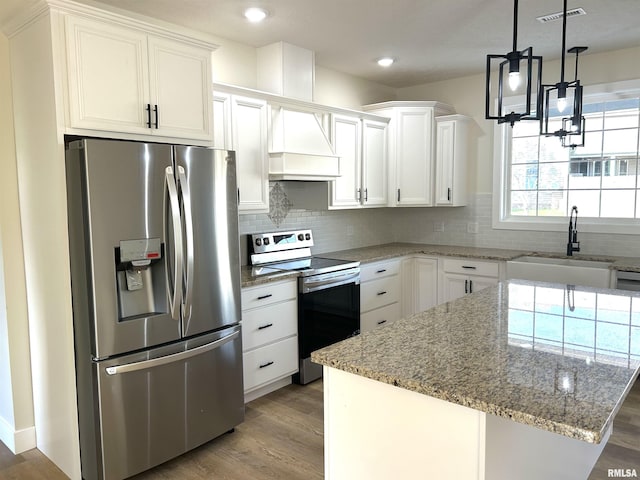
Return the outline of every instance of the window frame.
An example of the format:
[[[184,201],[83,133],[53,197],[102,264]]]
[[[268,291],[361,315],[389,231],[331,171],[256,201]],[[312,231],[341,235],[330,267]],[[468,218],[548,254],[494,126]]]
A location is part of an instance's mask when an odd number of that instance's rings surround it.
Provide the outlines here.
[[[507,209],[510,190],[509,163],[511,156],[511,127],[508,123],[496,124],[494,125],[493,154],[493,190],[492,225],[494,229],[500,229],[561,232],[567,229],[568,216],[543,216],[531,217],[510,215]],[[589,233],[640,234],[640,219],[581,217],[580,216],[580,231]],[[584,87],[584,93],[583,98],[588,101],[600,98],[605,99],[613,96],[634,97],[640,96],[640,79],[615,82]],[[524,101],[524,97],[510,97],[505,99],[505,106],[515,105]],[[640,181],[637,189],[640,196]]]

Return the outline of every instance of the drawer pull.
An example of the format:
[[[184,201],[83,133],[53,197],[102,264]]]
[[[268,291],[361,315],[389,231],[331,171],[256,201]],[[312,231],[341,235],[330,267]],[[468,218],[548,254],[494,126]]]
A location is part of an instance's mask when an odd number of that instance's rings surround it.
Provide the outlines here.
[[[469,266],[463,265],[462,268],[465,269],[470,269],[474,270],[478,268],[475,266]]]
[[[387,320],[380,320],[382,321],[378,321],[377,324],[380,325],[381,325],[387,322]]]
[[[275,363],[272,361],[270,361],[266,363],[259,366],[260,369],[265,368]]]
[[[377,270],[376,273],[383,273],[387,271],[386,269],[379,269],[381,270]]]
[[[387,291],[381,291],[383,292],[378,292],[377,295],[379,296],[383,295],[387,293]]]
[[[273,323],[268,323],[270,324],[263,325],[258,327],[258,330],[262,330],[273,326]]]
[[[257,297],[257,300],[263,300],[269,298],[273,296],[273,294],[269,294],[265,295]]]

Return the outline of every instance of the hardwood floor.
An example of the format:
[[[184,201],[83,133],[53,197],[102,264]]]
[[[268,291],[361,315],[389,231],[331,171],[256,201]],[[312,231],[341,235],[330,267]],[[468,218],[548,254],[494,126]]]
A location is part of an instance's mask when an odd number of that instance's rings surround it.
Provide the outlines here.
[[[323,478],[323,413],[322,382],[318,381],[306,386],[291,385],[247,404],[245,422],[236,428],[235,432],[223,436],[208,443],[197,449],[133,478],[137,480],[167,479],[194,480],[271,480],[309,480]],[[635,469],[640,476],[640,381],[637,381],[616,418],[611,438],[588,480],[604,480],[610,478],[608,469]],[[52,480],[65,479],[64,474],[36,449],[15,456],[0,442],[0,479],[21,480],[42,479]]]

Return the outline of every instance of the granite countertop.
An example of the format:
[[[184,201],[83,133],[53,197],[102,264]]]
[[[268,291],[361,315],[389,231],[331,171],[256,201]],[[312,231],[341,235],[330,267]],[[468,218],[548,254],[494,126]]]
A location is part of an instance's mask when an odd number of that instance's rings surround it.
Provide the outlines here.
[[[272,282],[298,278],[298,272],[292,271],[283,271],[261,266],[241,266],[241,286],[244,287],[256,286],[266,284]]]
[[[585,254],[577,254],[571,257],[567,257],[564,253],[556,252],[542,252],[527,250],[518,250],[463,246],[404,243],[392,243],[318,254],[321,256],[339,259],[359,261],[363,263],[376,261],[417,254],[471,258],[479,260],[508,261],[521,256],[536,256],[548,258],[571,258],[581,260],[612,262],[611,268],[616,270],[640,272],[640,258]]]
[[[313,254],[317,256],[345,260],[358,261],[365,263],[419,254],[471,258],[479,260],[506,261],[525,255],[553,258],[568,258],[562,253],[489,248],[409,243],[392,243],[380,245],[357,248],[346,250]],[[297,272],[284,272],[263,267],[242,266],[241,271],[241,281],[242,287],[253,286],[275,281],[298,277]],[[611,269],[626,271],[640,272],[640,258],[630,257],[618,257],[580,254],[569,258],[598,261],[608,261],[612,263]]]
[[[582,287],[567,291],[564,285],[519,281],[505,282],[346,340],[312,353],[314,362],[567,436],[592,443],[600,442],[640,371],[640,293]]]

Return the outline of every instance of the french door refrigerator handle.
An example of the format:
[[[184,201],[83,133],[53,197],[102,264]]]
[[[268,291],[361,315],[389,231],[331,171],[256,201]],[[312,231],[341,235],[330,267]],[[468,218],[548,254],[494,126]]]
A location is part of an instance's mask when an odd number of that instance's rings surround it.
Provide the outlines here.
[[[183,266],[182,268],[183,256],[182,231],[180,216],[180,209],[177,188],[172,166],[165,168],[165,200],[168,196],[169,204],[165,204],[165,222],[167,221],[167,213],[171,213],[171,221],[173,233],[174,267],[174,272],[170,271],[169,265],[167,265],[166,272],[166,280],[169,293],[169,304],[173,320],[180,320],[180,308],[182,301],[182,278]],[[173,291],[171,291],[171,285],[170,276],[173,275]],[[165,232],[167,232],[167,225],[165,224]]]
[[[193,294],[194,260],[194,243],[193,224],[191,202],[191,196],[188,182],[187,182],[185,170],[182,166],[178,166],[178,176],[180,188],[182,195],[184,214],[184,219],[186,247],[186,267],[185,278],[186,276],[184,299],[182,307],[183,317],[183,321],[186,322],[190,319],[192,306]]]
[[[137,371],[151,368],[179,361],[185,360],[218,348],[229,342],[239,336],[241,330],[237,330],[231,334],[207,344],[184,351],[148,360],[108,367],[105,370],[108,375],[113,375]]]

